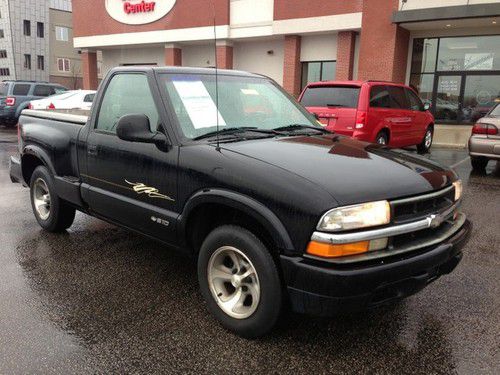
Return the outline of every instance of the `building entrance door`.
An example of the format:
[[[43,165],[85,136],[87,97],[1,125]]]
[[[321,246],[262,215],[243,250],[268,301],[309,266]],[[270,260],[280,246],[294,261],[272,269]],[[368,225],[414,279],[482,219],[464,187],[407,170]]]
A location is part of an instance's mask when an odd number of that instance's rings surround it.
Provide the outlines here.
[[[463,89],[463,82],[465,78],[463,74],[455,74],[451,75],[445,74],[436,74],[434,88],[433,109],[436,122],[443,123],[460,123],[462,119]]]

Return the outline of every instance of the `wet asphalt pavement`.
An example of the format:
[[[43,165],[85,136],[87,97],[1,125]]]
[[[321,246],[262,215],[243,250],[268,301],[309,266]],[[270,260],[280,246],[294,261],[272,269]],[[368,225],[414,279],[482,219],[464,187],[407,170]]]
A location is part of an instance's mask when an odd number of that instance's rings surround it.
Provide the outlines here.
[[[55,235],[43,232],[37,224],[31,211],[28,190],[10,182],[8,175],[8,156],[16,153],[16,131],[0,129],[0,374],[43,373],[269,373],[387,373],[408,374],[425,373],[500,374],[500,167],[491,162],[485,176],[472,174],[466,151],[435,149],[429,157],[454,167],[465,181],[464,211],[474,223],[474,229],[462,262],[453,273],[438,280],[416,295],[393,306],[359,314],[328,319],[318,319],[289,313],[284,315],[277,329],[270,336],[253,341],[241,339],[223,330],[207,312],[198,289],[194,264],[156,242],[79,213],[67,234]]]

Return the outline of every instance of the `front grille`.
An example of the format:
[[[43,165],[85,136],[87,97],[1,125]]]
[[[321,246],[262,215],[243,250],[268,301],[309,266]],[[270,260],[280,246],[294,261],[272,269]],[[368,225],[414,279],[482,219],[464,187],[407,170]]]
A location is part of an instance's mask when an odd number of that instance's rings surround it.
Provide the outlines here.
[[[448,230],[453,226],[454,222],[453,218],[451,216],[447,221],[443,222],[443,224],[437,228],[430,228],[416,232],[412,232],[392,237],[391,242],[389,246],[389,250],[396,248],[401,248],[415,242],[415,241],[424,242],[437,238],[440,234]]]
[[[431,214],[435,214],[445,210],[454,204],[454,198],[455,194],[454,187],[450,186],[437,192],[391,202],[391,215],[393,224],[401,224],[422,219]]]

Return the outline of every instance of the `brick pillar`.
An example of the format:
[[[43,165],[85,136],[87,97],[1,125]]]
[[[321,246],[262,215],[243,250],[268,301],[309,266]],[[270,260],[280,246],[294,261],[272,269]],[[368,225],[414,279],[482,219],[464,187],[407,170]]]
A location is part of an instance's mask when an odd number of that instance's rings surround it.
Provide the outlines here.
[[[336,73],[336,80],[352,80],[354,71],[355,46],[356,38],[357,33],[353,31],[338,32],[337,60]]]
[[[82,63],[83,85],[83,89],[88,90],[96,90],[98,87],[98,80],[97,57],[97,53],[94,51],[90,51],[84,50],[81,55]]]
[[[284,67],[283,86],[286,91],[296,97],[300,96],[301,86],[301,64],[300,60],[301,46],[301,36],[291,35],[289,36],[285,36],[284,47]]]
[[[230,43],[222,42],[218,42],[216,52],[217,50],[217,67],[221,69],[233,69],[233,47]]]
[[[167,44],[166,46],[165,44],[165,62],[166,66],[182,66],[182,50],[179,46],[171,44]]]
[[[410,35],[409,31],[393,23],[391,19],[393,11],[398,10],[399,0],[389,0],[385,1],[373,0],[364,0],[363,5],[362,28],[361,34],[358,79],[363,80],[373,79],[376,80],[384,80],[404,83],[406,76],[406,72],[408,55],[409,39]]]

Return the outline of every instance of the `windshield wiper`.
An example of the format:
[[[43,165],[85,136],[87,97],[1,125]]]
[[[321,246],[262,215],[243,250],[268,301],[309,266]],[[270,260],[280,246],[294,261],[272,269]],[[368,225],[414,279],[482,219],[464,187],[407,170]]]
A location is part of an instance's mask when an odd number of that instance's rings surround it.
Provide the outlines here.
[[[327,104],[327,107],[346,107],[346,105],[342,104]]]
[[[228,128],[219,129],[218,131],[214,131],[201,135],[197,137],[193,138],[194,141],[213,137],[219,135],[235,135],[240,133],[251,132],[261,133],[266,134],[275,135],[280,134],[272,130],[259,129],[256,127],[232,127]]]
[[[311,125],[299,124],[291,124],[286,126],[280,127],[273,129],[273,130],[277,132],[286,131],[291,131],[307,129],[315,130],[325,134],[330,134],[331,132],[325,128],[317,127]]]

